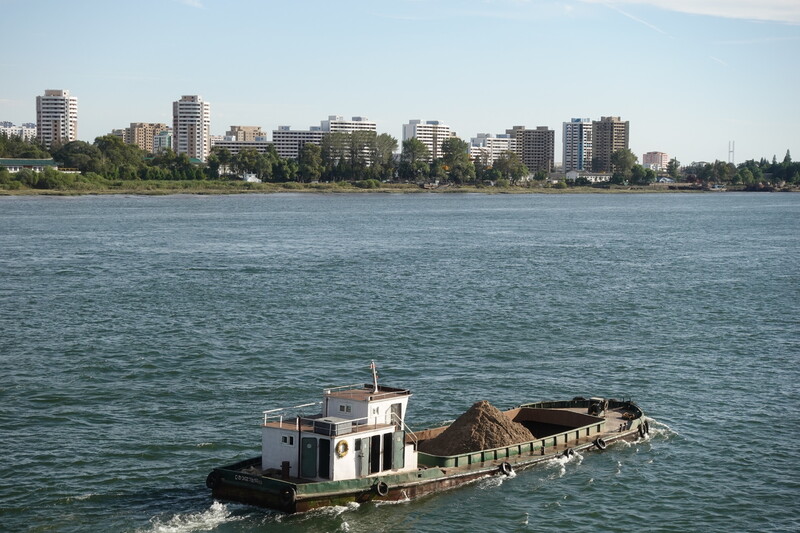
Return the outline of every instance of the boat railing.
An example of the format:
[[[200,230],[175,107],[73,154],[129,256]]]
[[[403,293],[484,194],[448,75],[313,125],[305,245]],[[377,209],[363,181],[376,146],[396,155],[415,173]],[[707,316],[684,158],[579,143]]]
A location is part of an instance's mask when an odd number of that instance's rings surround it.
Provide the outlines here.
[[[416,435],[405,423],[396,413],[392,412],[391,416],[401,427],[405,429],[407,433],[411,435],[415,445],[419,444],[418,443],[418,439]]]
[[[295,410],[318,405],[322,405],[322,402],[313,402],[295,406],[272,409],[263,411],[264,418],[263,422],[265,426],[269,420],[278,420],[282,424],[285,415],[287,411]]]
[[[324,394],[329,395],[333,392],[343,390],[356,388],[361,389],[363,386],[360,384],[353,384],[351,385],[346,385],[334,387],[329,387],[324,389]]]

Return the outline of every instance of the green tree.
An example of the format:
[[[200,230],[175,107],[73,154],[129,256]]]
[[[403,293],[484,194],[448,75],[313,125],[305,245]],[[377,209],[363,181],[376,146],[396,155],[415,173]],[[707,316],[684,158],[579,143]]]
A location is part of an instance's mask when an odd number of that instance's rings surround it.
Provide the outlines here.
[[[297,176],[300,181],[307,183],[319,180],[324,169],[322,155],[322,149],[318,144],[306,143],[300,150],[298,161],[298,171]]]
[[[398,173],[401,178],[413,182],[417,182],[428,177],[431,171],[428,161],[430,155],[429,151],[424,143],[415,137],[413,137],[403,141]]]
[[[625,180],[630,179],[632,170],[637,160],[636,156],[629,148],[625,148],[615,151],[611,156],[611,161],[614,172],[620,174]]]
[[[442,160],[444,168],[447,173],[448,180],[458,184],[474,182],[475,177],[475,166],[469,158],[469,146],[467,142],[455,137],[451,137],[442,142],[442,151],[443,155]]]
[[[667,172],[670,177],[674,180],[678,181],[680,174],[680,163],[675,157],[668,162],[667,168]]]
[[[524,165],[515,152],[507,151],[499,155],[492,167],[497,170],[502,178],[507,179],[511,185],[517,185],[520,180],[529,174],[528,168]]]

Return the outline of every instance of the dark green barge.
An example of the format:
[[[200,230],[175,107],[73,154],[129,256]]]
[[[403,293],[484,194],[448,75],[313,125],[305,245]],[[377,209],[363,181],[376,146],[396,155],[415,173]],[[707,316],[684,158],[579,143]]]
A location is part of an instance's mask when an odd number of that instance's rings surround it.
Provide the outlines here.
[[[614,441],[644,438],[649,432],[649,425],[641,409],[633,401],[597,398],[523,404],[502,413],[511,420],[520,423],[532,433],[533,440],[502,447],[449,456],[432,455],[418,450],[420,444],[441,434],[448,426],[413,432],[405,425],[404,416],[410,394],[409,390],[378,386],[376,373],[373,384],[325,390],[320,414],[283,419],[287,409],[265,410],[262,428],[262,455],[224,467],[216,468],[208,475],[206,483],[215,498],[276,509],[288,513],[303,512],[319,507],[376,501],[402,501],[456,487],[488,476],[507,475],[551,459],[584,450],[602,450]]]

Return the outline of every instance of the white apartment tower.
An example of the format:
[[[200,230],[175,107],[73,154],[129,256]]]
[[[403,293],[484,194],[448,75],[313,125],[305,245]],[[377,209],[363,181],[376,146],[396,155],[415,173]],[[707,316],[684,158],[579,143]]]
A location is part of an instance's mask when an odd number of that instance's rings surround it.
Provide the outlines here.
[[[403,131],[402,140],[404,141],[412,138],[416,138],[424,144],[428,149],[431,161],[442,157],[442,143],[456,134],[451,131],[449,126],[445,125],[438,121],[432,121],[410,120],[408,124],[403,124]]]
[[[197,95],[183,95],[180,100],[173,102],[173,149],[177,154],[186,153],[189,157],[205,161],[210,151],[211,145],[210,122],[210,104],[203,101],[202,97]]]
[[[563,122],[563,170],[566,172],[571,170],[588,171],[592,170],[592,120],[589,118],[572,118],[570,122]]]
[[[37,96],[36,101],[37,129],[37,139],[45,146],[49,148],[55,143],[67,143],[77,139],[77,97],[71,96],[68,90],[45,90],[44,96]]]

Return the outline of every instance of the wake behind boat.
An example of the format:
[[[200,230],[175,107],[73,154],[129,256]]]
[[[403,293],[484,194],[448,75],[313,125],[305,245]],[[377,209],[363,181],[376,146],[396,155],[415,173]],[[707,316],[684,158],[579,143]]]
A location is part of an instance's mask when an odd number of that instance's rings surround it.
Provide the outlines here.
[[[411,394],[409,390],[378,385],[377,370],[372,363],[373,383],[324,389],[322,402],[265,411],[262,426],[262,451],[260,456],[215,469],[208,475],[206,483],[215,498],[272,508],[289,513],[308,511],[315,508],[357,502],[406,500],[452,488],[489,476],[505,475],[563,455],[570,456],[578,450],[603,450],[614,441],[642,438],[649,432],[649,425],[641,409],[630,400],[576,397],[571,400],[529,403],[501,412],[486,402],[479,402],[450,425],[414,432],[405,424],[405,415]],[[289,418],[288,413],[321,404],[321,412],[311,416],[300,415]]]

